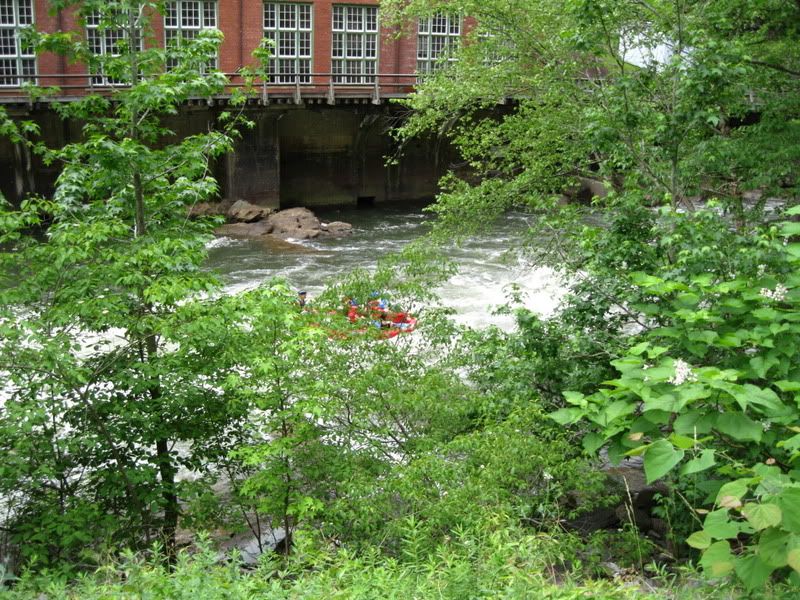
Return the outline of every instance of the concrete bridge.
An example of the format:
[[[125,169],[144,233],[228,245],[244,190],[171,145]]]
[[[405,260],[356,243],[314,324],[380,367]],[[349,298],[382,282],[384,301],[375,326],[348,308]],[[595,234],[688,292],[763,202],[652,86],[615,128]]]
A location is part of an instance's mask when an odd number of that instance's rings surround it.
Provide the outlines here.
[[[235,151],[213,167],[223,196],[272,207],[369,204],[427,199],[436,194],[438,181],[453,160],[451,149],[439,139],[418,140],[399,150],[389,131],[402,119],[404,109],[391,101],[408,96],[419,77],[412,73],[371,75],[367,83],[351,84],[339,82],[345,75],[330,73],[310,73],[306,84],[295,77],[294,84],[261,82],[243,110],[256,127],[244,130]],[[4,90],[0,102],[13,117],[38,122],[45,142],[53,148],[80,139],[80,124],[62,121],[50,105],[55,102],[71,102],[89,93],[112,94],[115,88],[94,86],[86,75],[63,74],[47,77],[60,80],[59,94],[45,100],[34,101],[20,90]],[[23,147],[0,139],[0,191],[14,203],[31,194],[50,195],[58,174],[57,167],[45,165]],[[184,105],[177,116],[166,118],[166,125],[180,138],[213,128],[219,113],[227,109],[229,94],[194,99]],[[246,85],[239,75],[232,74],[230,89]],[[387,157],[398,158],[387,166]]]

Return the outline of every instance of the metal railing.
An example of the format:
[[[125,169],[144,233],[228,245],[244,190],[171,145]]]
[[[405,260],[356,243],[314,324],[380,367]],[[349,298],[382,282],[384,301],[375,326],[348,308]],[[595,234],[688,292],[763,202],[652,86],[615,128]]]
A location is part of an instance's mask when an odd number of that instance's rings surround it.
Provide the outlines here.
[[[260,79],[249,82],[239,73],[224,73],[228,80],[224,93],[215,95],[214,99],[228,98],[233,90],[249,87],[257,94],[260,102],[267,105],[272,98],[289,99],[299,104],[306,98],[323,99],[330,104],[335,104],[338,99],[367,99],[376,104],[387,98],[402,98],[412,92],[421,78],[418,73],[379,73],[373,74],[351,73],[313,72],[309,73],[271,73],[268,80]],[[19,75],[12,78],[34,84],[41,88],[55,88],[53,94],[35,95],[37,101],[67,101],[93,93],[113,94],[115,90],[125,89],[129,85],[121,83],[99,84],[92,80],[103,74],[93,73],[40,73],[36,75]],[[0,85],[0,102],[30,103],[35,96],[28,92],[25,85],[17,87]]]

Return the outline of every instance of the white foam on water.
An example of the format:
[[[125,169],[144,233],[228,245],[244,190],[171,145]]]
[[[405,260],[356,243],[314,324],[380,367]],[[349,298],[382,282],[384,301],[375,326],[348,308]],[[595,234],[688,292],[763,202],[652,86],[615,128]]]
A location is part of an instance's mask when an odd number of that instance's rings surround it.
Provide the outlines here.
[[[444,305],[455,310],[453,318],[459,324],[480,328],[491,326],[496,326],[506,331],[511,331],[515,326],[515,317],[511,314],[498,314],[496,310],[506,305],[526,308],[543,317],[550,316],[558,306],[565,292],[565,285],[553,270],[541,267],[533,268],[521,267],[517,269],[496,270],[492,269],[482,272],[463,272],[456,275],[438,289]],[[512,297],[516,294],[522,300],[521,304],[510,304]]]
[[[219,237],[211,240],[204,245],[208,249],[222,248],[231,247],[242,246],[247,243],[243,240],[226,237]]]

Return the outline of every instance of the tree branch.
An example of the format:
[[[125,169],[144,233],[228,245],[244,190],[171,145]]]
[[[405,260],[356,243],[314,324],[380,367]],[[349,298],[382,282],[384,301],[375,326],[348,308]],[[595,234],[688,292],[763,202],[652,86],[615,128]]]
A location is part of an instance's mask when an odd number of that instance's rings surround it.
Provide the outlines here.
[[[752,65],[765,67],[774,70],[791,75],[792,77],[796,77],[800,78],[800,71],[793,70],[788,68],[781,65],[776,64],[763,61],[755,60],[748,60],[747,62]],[[800,2],[800,0],[796,1]]]

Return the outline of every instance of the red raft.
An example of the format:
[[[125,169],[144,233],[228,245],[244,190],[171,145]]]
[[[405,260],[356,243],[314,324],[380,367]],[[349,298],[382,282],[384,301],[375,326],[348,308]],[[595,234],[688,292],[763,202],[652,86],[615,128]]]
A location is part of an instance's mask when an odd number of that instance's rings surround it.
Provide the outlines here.
[[[388,322],[388,327],[385,327],[385,322],[381,321],[381,334],[386,338],[392,338],[402,333],[409,333],[414,331],[417,323],[417,319],[403,312],[399,312],[392,315],[392,320]]]
[[[387,339],[395,337],[402,333],[409,333],[415,330],[417,319],[405,312],[394,312],[387,310],[382,306],[370,306],[370,314],[368,317],[361,313],[357,304],[351,303],[349,307],[347,316],[351,323],[356,323],[360,320],[365,319],[370,319],[371,324],[380,329],[380,336]]]

